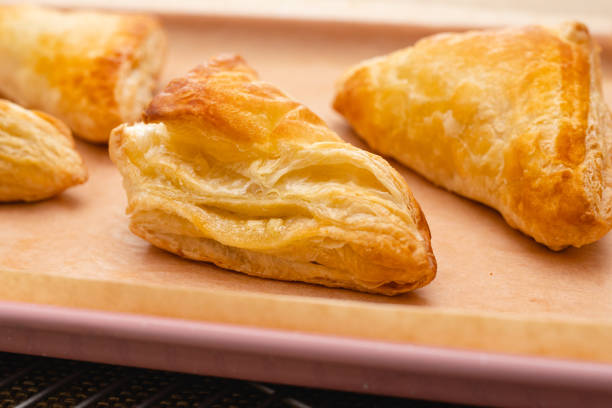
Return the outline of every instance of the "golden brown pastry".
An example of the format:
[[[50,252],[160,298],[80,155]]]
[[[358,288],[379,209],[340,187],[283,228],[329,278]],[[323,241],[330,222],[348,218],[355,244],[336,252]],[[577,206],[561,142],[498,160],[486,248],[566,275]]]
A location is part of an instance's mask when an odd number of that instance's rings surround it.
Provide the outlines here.
[[[344,142],[313,113],[271,85],[258,80],[255,72],[239,56],[222,56],[191,71],[185,77],[173,80],[148,106],[142,123],[121,125],[112,132],[109,146],[110,154],[123,176],[128,198],[132,231],[159,247],[188,258],[212,262],[220,266],[260,277],[307,282],[391,295],[422,287],[435,277],[436,265],[430,243],[430,235],[425,218],[401,176],[383,159]]]
[[[83,183],[87,180],[87,171],[81,158],[74,147],[74,142],[67,126],[57,119],[41,112],[27,110],[8,101],[0,99],[0,202],[23,201],[35,201],[50,197],[59,193],[69,187]]]
[[[334,106],[376,151],[395,157],[436,184],[497,209],[511,226],[524,232],[555,251],[571,245],[578,247],[596,241],[612,228],[612,117],[602,97],[599,49],[594,45],[585,26],[578,23],[566,23],[557,28],[531,27],[437,35],[419,41],[412,47],[364,62],[347,72],[339,84]]]
[[[73,11],[57,11],[52,9],[29,6],[0,6],[0,93],[25,107],[39,109],[54,115],[67,123],[78,136],[93,142],[107,142],[111,129],[124,122],[138,120],[145,106],[150,101],[159,76],[164,54],[165,37],[157,21],[149,17],[95,12]]]

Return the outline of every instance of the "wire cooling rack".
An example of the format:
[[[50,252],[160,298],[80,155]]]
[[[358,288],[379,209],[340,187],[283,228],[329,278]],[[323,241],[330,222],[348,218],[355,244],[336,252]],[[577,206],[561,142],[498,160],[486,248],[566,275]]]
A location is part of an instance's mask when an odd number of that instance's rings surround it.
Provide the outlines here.
[[[158,407],[165,408],[177,407],[188,408],[202,407],[217,408],[300,408],[319,407],[332,408],[445,407],[460,407],[455,405],[305,388],[252,382],[109,365],[7,353],[0,353],[0,408],[61,408],[68,407],[81,408],[85,407],[102,408]]]

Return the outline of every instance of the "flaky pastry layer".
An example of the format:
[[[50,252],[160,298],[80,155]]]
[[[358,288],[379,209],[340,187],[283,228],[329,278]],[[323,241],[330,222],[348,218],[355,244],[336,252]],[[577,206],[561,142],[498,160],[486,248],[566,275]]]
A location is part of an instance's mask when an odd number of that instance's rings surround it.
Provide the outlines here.
[[[143,122],[118,127],[112,133],[109,146],[110,154],[123,176],[129,204],[132,231],[159,247],[188,258],[212,262],[222,267],[261,277],[314,283],[390,295],[405,292],[425,285],[435,277],[436,265],[430,243],[430,235],[425,218],[401,176],[383,159],[344,142],[312,112],[271,85],[258,80],[256,73],[238,56],[222,56],[192,70],[185,77],[173,80],[148,106]]]
[[[586,27],[579,23],[567,23],[553,29],[539,26],[436,35],[419,41],[413,46],[385,56],[366,61],[348,71],[339,82],[334,106],[352,125],[374,150],[396,158],[436,184],[497,209],[509,224],[554,250],[570,246],[578,247],[596,241],[612,228],[612,116],[602,97],[599,49],[592,41]]]
[[[83,183],[87,180],[88,174],[81,158],[74,147],[74,142],[67,126],[57,119],[41,112],[27,110],[11,102],[0,99],[0,202],[25,201],[35,201],[51,197],[72,186]]]
[[[160,73],[165,51],[165,36],[156,19],[145,16],[79,11],[59,11],[47,8],[28,6],[0,6],[0,93],[26,107],[43,110],[60,118],[80,137],[93,142],[106,142],[112,129],[122,123],[139,120],[143,110],[150,101]]]

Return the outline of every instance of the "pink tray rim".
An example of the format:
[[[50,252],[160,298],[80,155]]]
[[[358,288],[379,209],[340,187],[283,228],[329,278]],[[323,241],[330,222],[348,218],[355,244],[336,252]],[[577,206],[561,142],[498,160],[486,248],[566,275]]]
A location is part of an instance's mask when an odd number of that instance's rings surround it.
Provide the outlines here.
[[[248,353],[336,364],[345,364],[367,368],[436,375],[453,376],[477,380],[493,380],[539,386],[566,386],[582,389],[599,389],[608,391],[612,389],[612,365],[577,361],[571,361],[440,348],[301,333],[159,317],[76,309],[44,305],[0,301],[0,328],[25,328],[35,330],[108,337],[119,339],[152,342],[209,349],[220,351]]]

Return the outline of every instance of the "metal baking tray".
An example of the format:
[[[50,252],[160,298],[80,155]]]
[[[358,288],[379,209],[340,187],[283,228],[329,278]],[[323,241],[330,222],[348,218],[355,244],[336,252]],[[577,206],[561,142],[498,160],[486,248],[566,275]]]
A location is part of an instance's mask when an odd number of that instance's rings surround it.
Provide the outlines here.
[[[612,398],[612,236],[583,248],[554,253],[507,226],[497,212],[437,188],[409,170],[392,162],[404,176],[424,210],[431,229],[439,270],[434,283],[414,293],[392,298],[304,284],[263,280],[223,270],[208,264],[187,261],[154,248],[128,232],[121,180],[102,145],[77,144],[90,170],[90,181],[44,203],[0,205],[0,350],[264,381],[466,403],[506,405],[541,405],[603,404]],[[346,68],[361,60],[407,46],[422,36],[446,29],[442,27],[256,17],[161,15],[169,36],[169,53],[163,83],[221,52],[241,53],[262,76],[313,109],[340,135],[358,146],[365,147],[330,106],[335,80]],[[611,51],[604,47],[605,92],[612,97]]]

